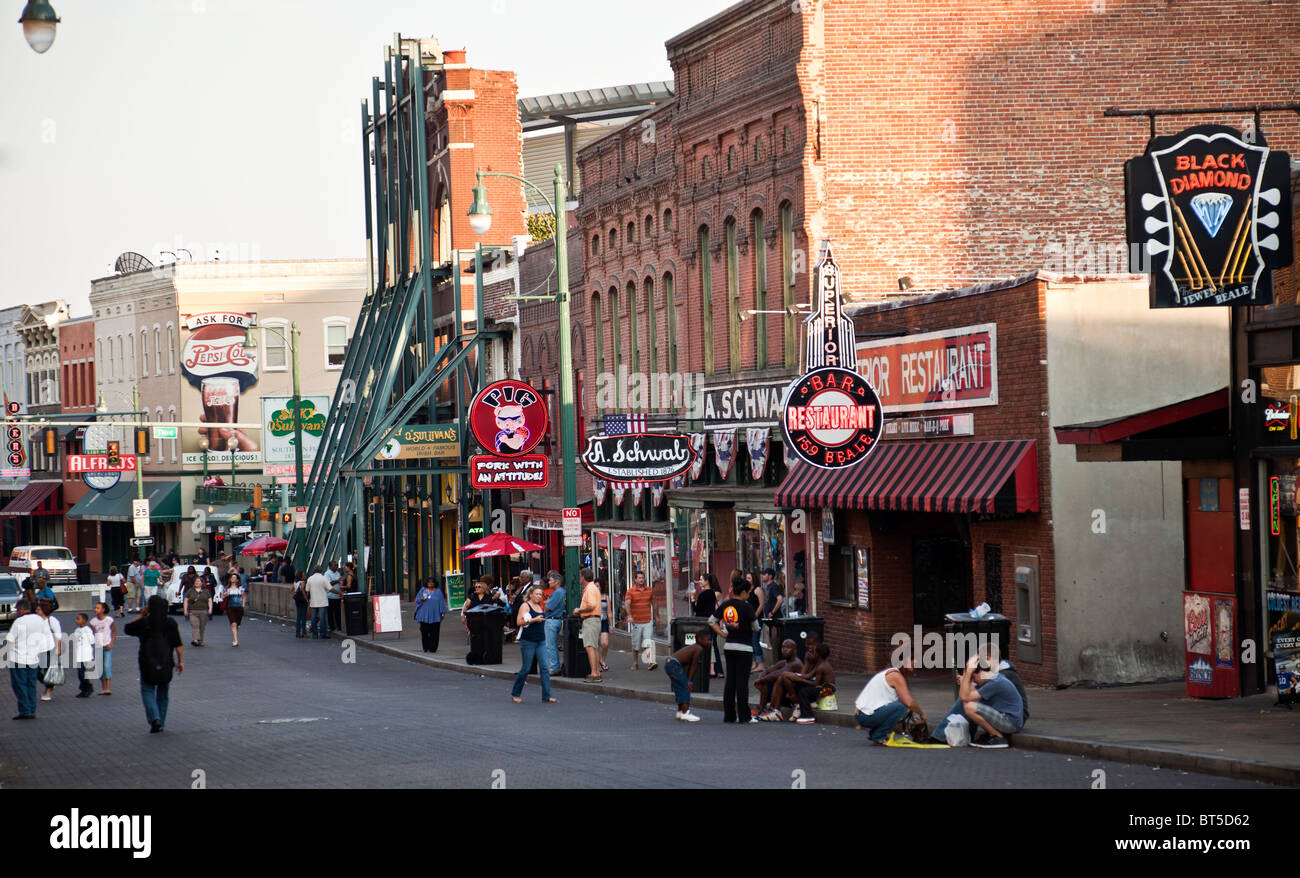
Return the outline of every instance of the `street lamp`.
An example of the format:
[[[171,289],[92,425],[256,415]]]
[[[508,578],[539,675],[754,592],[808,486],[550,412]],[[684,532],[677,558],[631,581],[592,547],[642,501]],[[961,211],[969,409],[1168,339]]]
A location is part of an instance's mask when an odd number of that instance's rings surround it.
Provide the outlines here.
[[[206,438],[201,438],[199,444],[202,453],[203,463],[203,475],[205,487],[209,487],[206,484],[209,475],[208,466],[209,443]]]
[[[140,418],[139,397],[139,388],[138,385],[132,387],[132,394],[131,398],[133,413],[137,419],[133,426],[137,429],[143,427],[143,422]],[[142,461],[137,460],[135,479],[137,487],[137,499],[144,499],[143,486],[144,474]],[[114,393],[126,400],[126,395],[120,391],[110,390],[106,391],[101,390],[97,407],[97,413],[103,414],[109,411],[104,399],[104,392]],[[140,561],[144,561],[146,557],[146,547],[140,545]],[[53,37],[51,27],[51,42]],[[44,51],[42,48],[36,51]],[[29,3],[29,8],[33,5]]]
[[[257,346],[253,330],[259,328],[275,334],[284,340],[289,349],[292,360],[292,397],[295,455],[295,477],[296,500],[298,504],[304,503],[303,468],[303,451],[301,413],[302,400],[300,395],[299,376],[299,362],[297,340],[301,334],[296,322],[291,323],[288,337],[274,327],[264,326],[250,322],[245,333],[244,350],[255,350]]]
[[[44,53],[50,48],[55,38],[57,25],[61,20],[47,0],[29,0],[22,12],[19,22],[22,26],[24,36],[30,47],[37,53]]]
[[[561,415],[562,463],[565,508],[577,508],[576,471],[578,452],[575,446],[577,433],[574,399],[570,302],[568,283],[565,184],[562,164],[554,165],[553,201],[537,186],[522,177],[502,172],[478,171],[469,218],[472,230],[478,235],[486,234],[491,225],[491,212],[483,182],[483,177],[502,177],[521,182],[539,194],[551,209],[555,220],[555,251],[557,278],[557,293],[554,298],[558,306]],[[564,546],[564,571],[568,612],[575,611],[579,602],[578,585],[579,549],[574,546]],[[484,314],[477,316],[481,332]]]
[[[233,489],[236,483],[236,459],[239,446],[238,440],[232,437],[228,442],[228,446],[231,454],[231,465],[232,471],[231,488]]]

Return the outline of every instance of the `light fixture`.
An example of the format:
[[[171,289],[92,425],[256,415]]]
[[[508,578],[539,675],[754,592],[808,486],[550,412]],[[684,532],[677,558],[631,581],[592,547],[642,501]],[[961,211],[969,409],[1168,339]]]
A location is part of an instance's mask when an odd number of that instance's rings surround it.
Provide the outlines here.
[[[250,324],[246,329],[243,347],[245,351],[255,350],[257,348],[257,344],[254,332],[253,333],[254,326]]]
[[[47,0],[29,0],[22,12],[19,21],[22,26],[24,36],[30,47],[39,54],[48,51],[55,39],[57,25],[61,20]]]
[[[232,454],[232,461],[233,459],[233,455],[237,452],[239,447],[239,443],[237,439],[231,438],[228,442],[228,447]]]
[[[102,392],[99,396],[98,405],[97,403],[96,412],[102,414],[107,413],[109,409],[106,404]]]
[[[209,448],[209,444],[207,438],[201,438],[199,442],[199,446],[202,452],[206,454]]]
[[[913,279],[909,276],[903,276],[898,278],[899,291],[905,291],[913,288],[914,284]]]
[[[214,514],[214,506],[210,504],[207,507],[207,514],[210,515]]]
[[[477,176],[478,183],[473,189],[473,201],[468,214],[471,228],[476,235],[484,235],[489,231],[492,220],[492,211],[487,202],[486,189],[482,182],[482,175],[480,171]]]

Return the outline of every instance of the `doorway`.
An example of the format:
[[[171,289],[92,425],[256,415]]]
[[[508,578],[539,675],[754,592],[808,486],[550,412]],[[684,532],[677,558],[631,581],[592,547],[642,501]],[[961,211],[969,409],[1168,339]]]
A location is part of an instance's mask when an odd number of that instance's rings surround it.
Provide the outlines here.
[[[968,549],[957,536],[918,536],[913,539],[912,567],[914,602],[914,623],[926,628],[942,628],[946,613],[963,612],[969,609],[969,571],[971,566]]]

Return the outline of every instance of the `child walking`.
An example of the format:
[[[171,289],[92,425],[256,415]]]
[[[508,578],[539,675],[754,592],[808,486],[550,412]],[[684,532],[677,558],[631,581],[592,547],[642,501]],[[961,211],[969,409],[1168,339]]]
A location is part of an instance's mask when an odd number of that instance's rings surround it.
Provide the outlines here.
[[[95,655],[95,638],[93,630],[88,626],[89,618],[87,613],[77,613],[75,620],[76,627],[70,637],[71,645],[71,657],[76,667],[80,690],[76,698],[86,698],[93,694],[93,684],[87,679],[86,668],[93,668]]]

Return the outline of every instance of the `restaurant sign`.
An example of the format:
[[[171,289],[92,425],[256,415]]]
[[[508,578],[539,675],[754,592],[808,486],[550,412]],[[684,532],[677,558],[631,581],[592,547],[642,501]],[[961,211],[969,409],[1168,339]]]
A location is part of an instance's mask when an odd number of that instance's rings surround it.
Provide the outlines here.
[[[590,435],[581,459],[583,464],[596,478],[617,482],[663,482],[686,474],[696,460],[697,454],[687,435],[662,433],[634,433],[615,435]]]
[[[856,345],[858,369],[875,388],[885,412],[928,411],[996,405],[998,401],[997,386],[997,324],[988,323],[900,337],[861,342]]]
[[[858,373],[853,322],[843,311],[840,290],[840,272],[828,242],[824,242],[817,270],[818,306],[805,320],[806,347],[805,374],[790,384],[783,401],[781,421],[785,446],[806,463],[823,468],[837,468],[857,463],[874,449],[884,427],[881,401],[868,378]]]
[[[1290,156],[1267,147],[1258,129],[1248,141],[1234,128],[1206,124],[1149,140],[1145,154],[1125,162],[1128,237],[1131,270],[1150,275],[1150,307],[1155,308],[1226,305],[1264,305],[1273,302],[1271,270],[1292,264]]]

